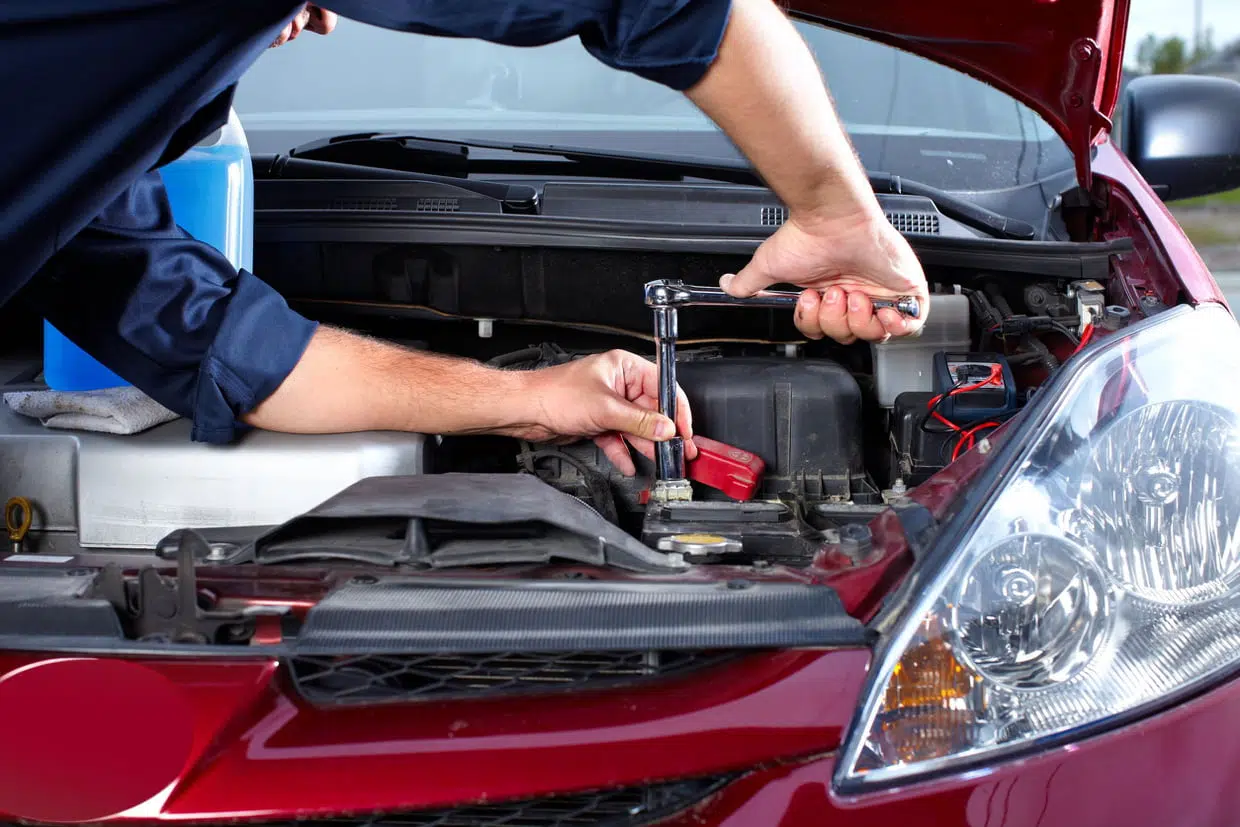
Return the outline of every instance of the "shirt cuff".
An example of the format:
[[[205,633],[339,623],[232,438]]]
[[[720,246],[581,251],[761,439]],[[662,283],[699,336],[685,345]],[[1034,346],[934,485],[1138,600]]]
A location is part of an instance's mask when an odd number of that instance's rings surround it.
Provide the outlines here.
[[[32,285],[46,318],[62,333],[116,373],[171,410],[193,419],[194,440],[226,443],[247,427],[239,420],[276,390],[300,359],[317,326],[291,309],[277,291],[248,272],[236,270],[218,250],[192,238],[175,223],[159,173],[149,173],[138,180],[57,254]]]
[[[679,91],[690,89],[702,79],[715,60],[730,18],[731,0],[650,0],[644,6],[634,23],[622,30],[623,41],[616,43],[603,43],[583,32],[581,39],[584,45],[597,59],[617,69],[624,70]]]
[[[232,296],[206,355],[199,368],[194,390],[192,439],[203,442],[228,443],[249,427],[239,420],[274,392],[299,362],[318,325],[290,309],[282,296],[268,285],[243,269],[234,284]]]

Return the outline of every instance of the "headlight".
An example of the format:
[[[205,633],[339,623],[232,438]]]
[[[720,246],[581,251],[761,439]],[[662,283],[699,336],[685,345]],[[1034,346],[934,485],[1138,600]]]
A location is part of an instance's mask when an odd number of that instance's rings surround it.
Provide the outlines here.
[[[1024,439],[1007,446],[979,485],[984,491],[945,528],[926,570],[878,656],[864,703],[842,754],[835,783],[844,793],[960,768],[1059,739],[1081,736],[1199,687],[1240,666],[1240,383],[1240,326],[1221,308],[1171,310],[1086,354],[1029,410]]]

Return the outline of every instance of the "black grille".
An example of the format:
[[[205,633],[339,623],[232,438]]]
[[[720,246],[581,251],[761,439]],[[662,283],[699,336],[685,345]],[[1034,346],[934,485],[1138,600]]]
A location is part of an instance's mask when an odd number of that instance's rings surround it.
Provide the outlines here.
[[[332,204],[332,208],[338,210],[361,211],[393,211],[398,209],[398,204],[395,198],[336,198]]]
[[[927,235],[936,235],[940,233],[940,226],[939,217],[936,213],[926,212],[893,212],[886,215],[888,219],[896,229],[903,233]]]
[[[420,212],[433,212],[438,213],[455,212],[460,210],[460,203],[458,198],[418,198],[415,203],[415,211]]]
[[[730,650],[673,650],[643,651],[624,650],[618,651],[581,651],[339,656],[294,656],[290,661],[290,671],[299,692],[312,704],[336,704],[408,701],[455,696],[466,697],[503,693],[592,688],[672,675],[718,664],[737,656]]]
[[[730,778],[717,776],[707,778],[584,794],[550,797],[510,802],[344,819],[330,819],[262,825],[262,827],[408,827],[635,827],[652,823],[691,807],[719,790],[729,782]]]
[[[780,226],[785,222],[787,215],[787,209],[781,206],[765,206],[761,208],[761,226]]]

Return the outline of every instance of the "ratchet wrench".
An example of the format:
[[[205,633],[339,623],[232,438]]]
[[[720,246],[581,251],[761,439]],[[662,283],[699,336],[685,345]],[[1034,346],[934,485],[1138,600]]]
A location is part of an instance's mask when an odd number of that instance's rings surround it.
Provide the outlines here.
[[[678,280],[655,280],[645,284],[645,303],[653,312],[659,376],[659,411],[675,423],[677,414],[676,347],[678,335],[678,308],[698,306],[771,308],[795,308],[800,292],[765,291],[745,298],[732,296],[720,288],[688,285]],[[683,439],[678,436],[664,442],[656,443],[656,478],[650,496],[653,501],[689,500],[692,496],[692,489],[686,476]],[[909,318],[919,318],[921,310],[917,297],[906,296],[893,299],[873,299],[874,308],[892,308]]]

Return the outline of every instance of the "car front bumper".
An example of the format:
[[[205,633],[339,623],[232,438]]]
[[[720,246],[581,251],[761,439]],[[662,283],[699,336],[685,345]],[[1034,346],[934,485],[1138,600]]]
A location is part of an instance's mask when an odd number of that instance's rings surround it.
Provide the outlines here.
[[[1070,824],[1189,827],[1235,823],[1240,811],[1240,739],[1240,681],[1227,682],[1196,699],[1121,729],[1003,764],[932,781],[841,800],[831,792],[834,756],[854,709],[870,656],[864,649],[760,654],[718,669],[645,687],[584,693],[322,709],[303,702],[275,660],[0,656],[0,732],[0,821],[222,824],[239,818],[267,825],[330,816],[336,826],[384,827],[391,812],[396,825],[427,811],[575,794],[712,776],[724,780],[659,823],[678,827],[780,825],[1029,825]]]

